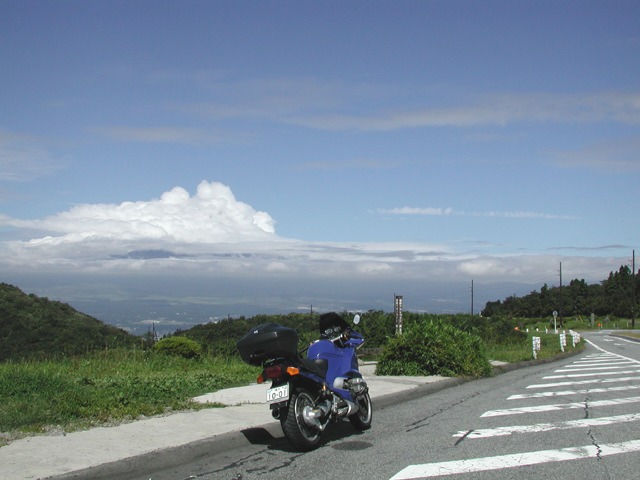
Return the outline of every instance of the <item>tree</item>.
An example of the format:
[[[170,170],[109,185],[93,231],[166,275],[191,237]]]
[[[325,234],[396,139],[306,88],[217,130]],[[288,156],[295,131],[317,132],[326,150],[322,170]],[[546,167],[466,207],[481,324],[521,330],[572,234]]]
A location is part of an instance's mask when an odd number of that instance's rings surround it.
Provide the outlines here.
[[[482,312],[482,316],[493,317],[497,316],[508,317],[519,317],[538,318],[550,315],[552,311],[556,310],[560,312],[561,316],[588,316],[592,313],[599,315],[612,315],[624,318],[633,318],[635,311],[635,300],[640,293],[640,285],[636,284],[630,268],[622,265],[618,271],[610,273],[607,279],[598,284],[590,285],[583,279],[573,279],[568,286],[560,287],[549,287],[545,284],[541,287],[540,292],[534,291],[523,297],[510,296],[503,301],[488,301]]]

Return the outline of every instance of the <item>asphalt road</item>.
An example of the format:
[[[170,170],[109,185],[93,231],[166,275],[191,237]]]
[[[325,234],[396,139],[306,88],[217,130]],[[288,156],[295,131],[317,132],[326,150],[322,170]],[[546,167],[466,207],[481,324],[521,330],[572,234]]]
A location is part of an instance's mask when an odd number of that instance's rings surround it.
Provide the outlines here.
[[[374,410],[373,429],[363,433],[356,432],[347,421],[327,429],[324,445],[311,453],[293,452],[278,430],[256,430],[250,446],[146,475],[136,480],[222,479],[226,480],[352,478],[374,480],[407,480],[417,478],[511,479],[637,479],[640,460],[640,344],[597,333],[586,335],[590,343],[583,353],[561,361],[520,369],[491,378],[471,382],[381,410]]]

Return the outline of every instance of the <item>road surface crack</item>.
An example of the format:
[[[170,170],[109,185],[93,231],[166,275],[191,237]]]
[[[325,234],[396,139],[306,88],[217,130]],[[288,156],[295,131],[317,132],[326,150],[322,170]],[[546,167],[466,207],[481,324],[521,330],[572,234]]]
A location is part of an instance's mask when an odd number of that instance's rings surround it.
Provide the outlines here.
[[[459,405],[469,400],[474,398],[480,394],[480,392],[476,392],[468,397],[464,398],[457,402],[449,405],[438,410],[433,413],[414,422],[408,425],[407,426],[406,432],[410,432],[412,431],[429,425],[428,419],[429,420]]]
[[[474,431],[474,429],[471,429],[468,431],[458,439],[454,445],[454,446],[458,446],[464,439]]]
[[[589,397],[586,397],[584,402],[585,408],[585,414],[584,418],[586,419],[590,418],[589,401]]]
[[[588,430],[588,435],[591,440],[592,444],[596,447],[596,458],[599,462],[602,458],[602,450],[595,438],[592,432],[592,430]]]

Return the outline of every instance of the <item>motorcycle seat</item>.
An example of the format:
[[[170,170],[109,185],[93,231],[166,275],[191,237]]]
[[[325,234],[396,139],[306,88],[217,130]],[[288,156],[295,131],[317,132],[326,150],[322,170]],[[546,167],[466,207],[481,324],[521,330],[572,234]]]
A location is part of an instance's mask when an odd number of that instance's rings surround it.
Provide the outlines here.
[[[306,368],[317,375],[322,378],[326,378],[328,370],[328,361],[325,359],[321,359],[317,358],[312,360],[311,359],[303,358],[303,363]]]

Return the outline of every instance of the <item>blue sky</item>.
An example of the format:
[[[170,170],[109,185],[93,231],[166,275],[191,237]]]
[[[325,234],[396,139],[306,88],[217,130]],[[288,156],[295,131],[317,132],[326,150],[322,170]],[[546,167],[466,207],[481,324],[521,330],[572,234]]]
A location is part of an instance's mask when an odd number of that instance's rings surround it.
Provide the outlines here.
[[[320,309],[358,308],[391,310],[393,293],[404,293],[408,310],[468,311],[471,280],[476,286],[476,312],[488,301],[558,283],[560,261],[565,281],[580,277],[596,283],[631,260],[640,232],[635,217],[639,203],[640,155],[640,3],[632,1],[367,1],[336,2],[282,1],[0,1],[0,256],[0,279],[26,290],[73,303],[99,296],[106,301],[153,299],[186,306],[205,305],[214,317],[230,312],[251,314],[263,304],[267,310],[289,312],[315,304]]]

